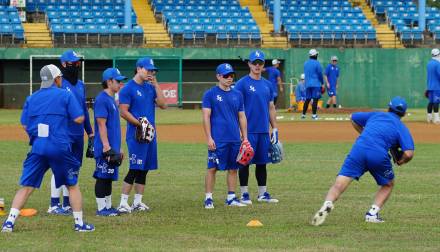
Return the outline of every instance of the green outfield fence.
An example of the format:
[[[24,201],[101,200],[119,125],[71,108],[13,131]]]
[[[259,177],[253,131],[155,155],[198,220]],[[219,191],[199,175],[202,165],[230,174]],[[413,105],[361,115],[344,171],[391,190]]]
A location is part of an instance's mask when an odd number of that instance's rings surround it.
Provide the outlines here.
[[[346,107],[385,107],[391,96],[400,95],[407,99],[410,107],[425,107],[426,101],[423,95],[426,84],[426,65],[430,58],[430,48],[398,49],[356,48],[317,48],[319,52],[319,60],[324,68],[328,63],[331,56],[336,55],[339,59],[339,63],[341,74],[338,94],[340,103]],[[99,90],[99,86],[89,83],[99,83],[101,74],[104,69],[113,65],[120,67],[123,73],[131,78],[135,65],[135,60],[140,57],[147,56],[152,57],[161,70],[158,76],[159,82],[179,82],[179,105],[191,102],[200,102],[204,90],[215,83],[215,68],[219,63],[228,62],[232,64],[240,78],[248,72],[247,65],[240,59],[246,59],[253,48],[175,48],[165,49],[143,48],[80,48],[74,50],[85,57],[85,81],[93,92],[88,93],[89,98]],[[0,107],[8,108],[21,107],[25,98],[29,92],[29,55],[40,55],[44,54],[57,55],[62,53],[66,49],[62,48],[39,49],[0,48]],[[282,61],[281,68],[283,75],[283,81],[288,84],[302,73],[304,61],[308,58],[308,48],[262,49],[265,53],[269,65],[271,59],[277,58]],[[48,63],[60,63],[42,60],[34,62],[33,83],[38,85],[39,67]],[[289,92],[285,92],[282,98],[283,108],[288,106]]]

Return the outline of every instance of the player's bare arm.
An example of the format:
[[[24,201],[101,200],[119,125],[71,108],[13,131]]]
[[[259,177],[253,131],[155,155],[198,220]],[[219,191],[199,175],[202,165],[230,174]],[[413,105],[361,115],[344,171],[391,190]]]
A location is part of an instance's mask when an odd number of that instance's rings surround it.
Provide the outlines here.
[[[270,102],[269,109],[269,118],[272,129],[277,128],[276,115],[276,109],[274,103],[272,102],[274,101]]]
[[[73,120],[75,123],[80,124],[84,122],[85,117],[84,116],[80,116],[78,117]]]
[[[136,126],[141,126],[141,123],[128,111],[129,107],[129,105],[127,104],[121,104],[119,105],[121,117],[127,121],[128,122]]]
[[[397,161],[397,163],[399,166],[409,162],[410,161],[411,161],[414,155],[414,151],[412,150],[407,150],[405,151],[404,151],[402,156],[400,160]]]
[[[245,114],[246,113],[242,111],[238,113],[240,129],[242,134],[243,141],[247,141],[248,140],[247,133],[247,119]]]
[[[105,118],[97,118],[98,127],[100,138],[102,142],[103,146],[103,152],[105,152],[111,149],[111,147],[108,140],[106,123],[107,119]]]
[[[159,85],[155,76],[152,76],[150,83],[155,87],[156,95],[157,97],[155,101],[158,106],[162,109],[166,109],[167,107],[166,100],[163,94],[163,92]]]
[[[277,77],[277,80],[280,92],[283,92],[283,86],[281,77]]]
[[[207,139],[208,149],[211,150],[215,150],[216,148],[215,142],[214,141],[211,135],[211,125],[210,121],[211,113],[211,109],[207,108],[203,108],[202,110],[203,116],[203,121],[204,131]]]

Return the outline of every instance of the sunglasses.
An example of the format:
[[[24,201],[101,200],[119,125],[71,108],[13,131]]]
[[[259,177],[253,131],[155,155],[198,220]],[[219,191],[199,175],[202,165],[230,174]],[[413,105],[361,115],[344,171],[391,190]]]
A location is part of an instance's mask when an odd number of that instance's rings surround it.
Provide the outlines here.
[[[66,65],[70,66],[74,66],[79,67],[81,63],[79,62],[81,61],[77,61],[75,62],[66,62]]]
[[[258,60],[256,60],[250,63],[253,65],[264,65],[264,61]]]
[[[231,77],[231,78],[235,78],[235,73],[232,72],[224,75],[222,75],[222,78],[227,79]]]

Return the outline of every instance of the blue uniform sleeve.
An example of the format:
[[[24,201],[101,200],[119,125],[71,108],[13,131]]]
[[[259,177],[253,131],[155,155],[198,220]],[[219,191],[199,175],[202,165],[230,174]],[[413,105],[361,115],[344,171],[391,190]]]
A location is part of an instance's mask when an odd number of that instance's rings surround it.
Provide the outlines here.
[[[95,114],[95,118],[107,118],[108,116],[108,110],[104,100],[101,99],[97,99],[95,102],[95,107],[94,112]]]
[[[207,108],[212,109],[211,98],[211,93],[209,89],[208,92],[207,90],[203,96],[202,103],[202,108]]]
[[[122,104],[126,104],[130,105],[131,103],[131,97],[129,87],[126,85],[120,90],[119,95],[119,103]]]
[[[415,148],[413,139],[407,127],[402,123],[401,126],[402,126],[399,130],[399,144],[402,150],[403,151],[410,150],[414,150]]]
[[[23,108],[20,120],[21,125],[27,125],[28,123],[28,101],[29,97],[27,98],[26,98]]]
[[[324,84],[322,70],[322,68],[319,62],[317,62],[317,75],[319,76],[317,76],[321,84]]]
[[[84,125],[85,130],[88,135],[92,134],[93,130],[92,132],[91,122],[90,121],[89,114],[86,102],[86,88],[84,84],[84,92],[83,96],[84,98],[82,106],[83,106],[84,114],[85,118]]]
[[[328,77],[330,73],[330,64],[326,67],[325,71],[325,75]]]
[[[365,127],[366,124],[368,120],[375,112],[356,112],[358,113],[353,113],[351,116],[351,120],[361,127]]]
[[[68,92],[66,92],[67,100],[66,102],[67,108],[68,117],[72,120],[84,115],[84,113],[75,97],[74,97],[72,93]]]

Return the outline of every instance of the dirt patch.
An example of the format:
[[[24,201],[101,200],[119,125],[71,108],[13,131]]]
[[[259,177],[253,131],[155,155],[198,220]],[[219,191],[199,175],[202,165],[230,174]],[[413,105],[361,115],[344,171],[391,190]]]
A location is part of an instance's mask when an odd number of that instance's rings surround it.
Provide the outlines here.
[[[284,143],[296,143],[311,142],[315,143],[326,142],[353,142],[358,135],[352,127],[348,120],[343,122],[288,122],[279,124],[280,138]],[[188,143],[205,143],[205,139],[202,124],[190,124],[188,125],[158,125],[157,129],[159,141],[162,142]],[[436,125],[419,122],[407,122],[406,124],[409,128],[414,138],[416,143],[440,143],[440,126]],[[10,125],[2,125],[0,128],[0,140],[19,141],[27,141],[27,135],[21,127]],[[125,128],[122,133],[125,134]]]

